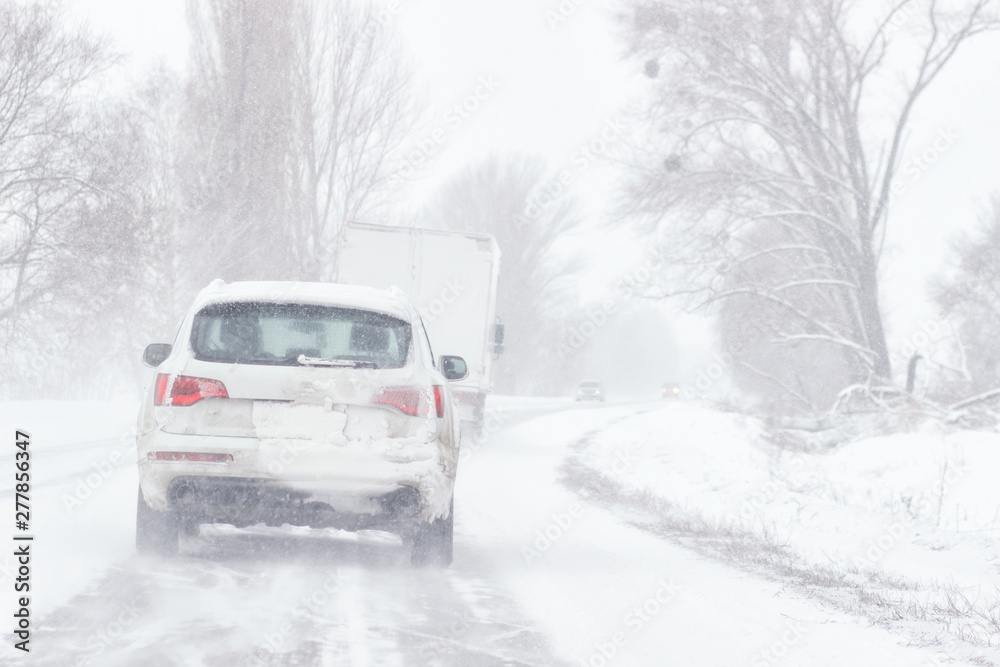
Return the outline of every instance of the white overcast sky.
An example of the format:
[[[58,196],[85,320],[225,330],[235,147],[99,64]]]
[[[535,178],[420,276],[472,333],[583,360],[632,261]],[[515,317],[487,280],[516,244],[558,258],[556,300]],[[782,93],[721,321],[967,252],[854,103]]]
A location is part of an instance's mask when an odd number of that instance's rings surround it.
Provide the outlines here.
[[[398,0],[399,10],[390,21],[401,36],[418,72],[418,85],[426,91],[429,113],[424,132],[439,124],[445,110],[474,91],[481,77],[492,77],[499,88],[459,129],[451,130],[425,173],[425,183],[436,184],[468,162],[496,150],[520,150],[545,156],[555,169],[571,166],[573,153],[593,139],[628,99],[628,87],[636,81],[619,58],[620,50],[603,1],[585,0],[567,21],[551,27],[545,12],[558,6],[557,0]],[[948,240],[959,230],[969,227],[994,190],[1000,190],[1000,35],[987,35],[966,46],[916,111],[907,147],[910,158],[932,150],[942,133],[955,139],[899,198],[890,221],[889,250],[883,285],[890,329],[895,345],[916,331],[919,321],[931,314],[925,291],[927,276],[941,266]],[[67,0],[71,11],[87,20],[93,29],[107,33],[121,50],[133,54],[130,70],[135,77],[159,58],[178,70],[184,67],[187,45],[183,0]],[[610,248],[622,252],[624,259],[594,263],[602,268],[586,281],[593,287],[629,270],[641,254],[628,246],[595,238],[591,246],[595,255],[608,256]],[[584,194],[600,192],[602,173],[595,170],[579,179]]]

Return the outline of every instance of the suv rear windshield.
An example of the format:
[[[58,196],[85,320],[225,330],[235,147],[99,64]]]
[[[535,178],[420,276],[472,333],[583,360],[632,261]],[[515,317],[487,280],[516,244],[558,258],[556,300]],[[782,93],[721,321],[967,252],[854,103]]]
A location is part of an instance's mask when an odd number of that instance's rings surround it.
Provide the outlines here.
[[[373,364],[378,368],[400,368],[406,363],[411,337],[410,323],[391,316],[364,310],[328,306],[250,302],[235,302],[207,306],[195,315],[191,337],[191,346],[196,359],[213,362],[270,365],[297,365],[300,355],[324,359],[355,361]]]

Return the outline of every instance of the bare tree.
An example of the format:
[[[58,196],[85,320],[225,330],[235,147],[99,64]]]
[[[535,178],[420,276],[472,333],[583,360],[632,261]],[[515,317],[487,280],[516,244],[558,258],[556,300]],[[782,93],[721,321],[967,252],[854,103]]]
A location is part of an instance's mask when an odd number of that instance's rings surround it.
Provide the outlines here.
[[[101,43],[82,31],[64,28],[58,7],[52,3],[27,3],[2,0],[0,4],[0,338],[4,351],[1,368],[4,391],[30,388],[35,382],[34,372],[45,359],[65,350],[66,344],[56,345],[51,324],[65,314],[58,312],[59,295],[93,273],[114,250],[94,243],[102,227],[80,212],[103,195],[102,186],[93,179],[93,152],[98,140],[86,86],[114,62]]]
[[[951,373],[952,381],[962,384],[961,396],[1000,388],[1000,344],[997,340],[997,333],[1000,329],[1000,195],[993,198],[992,211],[983,217],[977,231],[960,239],[954,247],[954,271],[936,280],[932,286],[934,298],[957,337],[959,364],[951,365],[959,371]],[[959,394],[954,391],[950,399]]]
[[[3,388],[23,395],[103,397],[118,389],[130,390],[129,377],[139,378],[139,354],[144,344],[173,334],[177,315],[170,302],[175,286],[171,231],[178,215],[170,161],[155,140],[162,129],[154,101],[127,97],[120,99],[105,98],[99,107],[86,111],[87,130],[76,137],[77,154],[76,179],[87,186],[60,210],[60,245],[50,270],[53,279],[44,298],[20,310],[16,332],[7,338],[6,369],[13,375]],[[167,83],[159,76],[150,82],[158,97]],[[170,329],[162,330],[166,319]]]
[[[192,279],[198,288],[215,276],[230,279],[286,279],[298,277],[300,259],[296,225],[296,198],[291,177],[294,166],[294,120],[296,39],[293,2],[269,2],[262,0],[190,0],[188,13],[192,36],[191,65],[185,123],[190,135],[183,173],[188,201],[188,253]]]
[[[551,390],[560,387],[569,364],[555,353],[557,346],[565,337],[569,319],[572,274],[580,268],[579,260],[557,254],[555,246],[560,237],[579,223],[580,216],[575,199],[567,194],[542,206],[532,207],[533,202],[542,201],[541,191],[548,183],[549,170],[541,159],[520,155],[506,156],[494,155],[454,176],[421,212],[419,224],[429,227],[491,234],[496,238],[502,254],[497,313],[505,322],[505,355],[495,366],[498,390],[523,393]]]
[[[391,32],[377,20],[376,8],[368,2],[352,0],[331,3],[314,0],[302,3],[298,12],[296,129],[297,185],[302,194],[300,215],[304,246],[312,261],[305,268],[308,276],[315,279],[335,276],[334,253],[343,223],[368,218],[385,199],[387,182],[397,166],[389,160],[412,126],[416,115],[403,55]]]
[[[187,125],[194,130],[187,156],[187,190],[189,194],[191,253],[200,284],[209,278],[327,278],[333,274],[337,236],[343,222],[363,215],[375,204],[392,167],[388,159],[407,131],[410,123],[408,81],[401,54],[368,3],[353,0],[331,3],[314,0],[191,0],[188,5],[194,39]]]
[[[62,256],[68,252],[73,221],[65,211],[89,191],[85,170],[80,168],[81,142],[86,133],[82,85],[111,63],[100,44],[83,33],[63,30],[53,5],[27,4],[5,0],[0,3],[0,322],[7,328],[21,310],[38,302],[68,278],[59,267]]]
[[[843,0],[670,0],[666,2],[634,1],[626,28],[632,51],[653,81],[643,119],[649,132],[634,165],[628,210],[672,252],[674,273],[666,277],[663,295],[685,295],[695,307],[721,306],[731,341],[740,322],[756,333],[738,349],[740,368],[770,392],[811,408],[826,401],[845,383],[875,378],[890,381],[892,372],[879,301],[879,274],[887,216],[900,169],[904,141],[915,104],[967,39],[998,26],[997,0],[954,2],[899,0],[881,10]],[[822,356],[837,368],[818,377],[815,359]]]
[[[184,153],[188,137],[188,127],[184,124],[185,102],[184,86],[179,74],[159,66],[149,72],[145,80],[134,89],[129,105],[132,120],[144,138],[139,159],[132,158],[136,171],[135,177],[144,187],[143,204],[149,224],[149,241],[145,251],[148,282],[142,300],[146,302],[147,326],[152,326],[152,340],[165,340],[174,333],[176,323],[190,305],[190,296],[177,289],[189,267],[183,265],[187,214],[183,188],[185,162]]]

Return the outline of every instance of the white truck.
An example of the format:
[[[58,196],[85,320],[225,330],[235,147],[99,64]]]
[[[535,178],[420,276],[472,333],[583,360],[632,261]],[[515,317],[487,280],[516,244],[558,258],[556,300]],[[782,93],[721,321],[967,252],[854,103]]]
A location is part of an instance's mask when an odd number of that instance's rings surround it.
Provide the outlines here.
[[[467,379],[452,384],[452,391],[461,419],[482,427],[486,398],[492,387],[491,366],[503,351],[503,326],[495,314],[499,276],[500,250],[494,238],[488,235],[355,223],[349,223],[342,231],[338,253],[336,282],[386,289],[394,285],[407,293],[416,303],[433,347],[466,360],[469,372]]]

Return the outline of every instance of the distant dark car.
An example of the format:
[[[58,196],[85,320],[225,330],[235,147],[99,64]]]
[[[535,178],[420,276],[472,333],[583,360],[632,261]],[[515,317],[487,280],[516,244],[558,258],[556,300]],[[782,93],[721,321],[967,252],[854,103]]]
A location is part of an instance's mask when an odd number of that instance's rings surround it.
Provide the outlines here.
[[[605,395],[603,385],[598,381],[587,380],[589,381],[583,381],[578,384],[575,396],[575,401],[592,400],[605,401]]]
[[[665,383],[662,388],[661,396],[665,399],[678,399],[682,397],[682,393],[681,386],[676,383]]]

